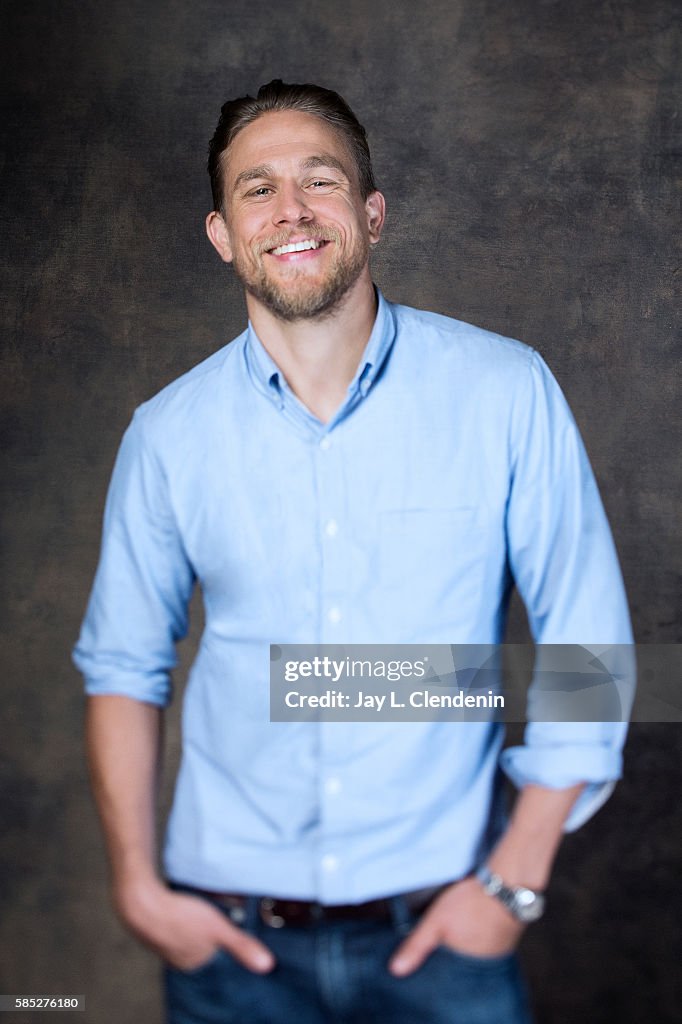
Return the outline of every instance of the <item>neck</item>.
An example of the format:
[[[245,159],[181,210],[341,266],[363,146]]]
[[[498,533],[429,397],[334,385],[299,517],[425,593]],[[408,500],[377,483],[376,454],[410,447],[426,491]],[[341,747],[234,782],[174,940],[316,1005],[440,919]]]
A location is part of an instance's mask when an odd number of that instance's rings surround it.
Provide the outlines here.
[[[347,389],[354,376],[376,319],[377,301],[368,266],[331,313],[319,318],[289,322],[280,320],[248,293],[246,297],[249,318],[259,339],[284,376],[291,390],[321,422],[326,423],[345,400]]]

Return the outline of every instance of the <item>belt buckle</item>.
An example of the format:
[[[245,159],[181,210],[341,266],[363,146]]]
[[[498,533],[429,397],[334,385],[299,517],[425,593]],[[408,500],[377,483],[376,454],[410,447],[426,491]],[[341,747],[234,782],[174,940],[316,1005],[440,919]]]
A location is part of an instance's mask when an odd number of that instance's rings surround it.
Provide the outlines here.
[[[274,928],[280,928],[285,926],[286,922],[285,918],[275,912],[276,901],[272,898],[266,897],[259,900],[259,910],[262,921],[267,925]]]
[[[319,903],[315,902],[292,900],[283,900],[270,897],[262,897],[258,903],[260,917],[263,922],[270,927],[281,928],[287,925],[292,926],[300,926],[318,924],[327,917],[325,907]]]

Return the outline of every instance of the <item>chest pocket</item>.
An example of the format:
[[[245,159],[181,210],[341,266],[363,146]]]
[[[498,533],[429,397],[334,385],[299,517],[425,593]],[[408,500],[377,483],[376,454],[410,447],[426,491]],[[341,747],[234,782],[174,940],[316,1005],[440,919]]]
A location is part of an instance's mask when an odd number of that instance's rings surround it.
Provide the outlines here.
[[[486,530],[483,516],[475,505],[436,509],[414,508],[382,511],[379,516],[379,586],[394,598],[401,594],[409,605],[419,607],[424,614],[437,613],[442,602],[451,601],[478,588],[486,552]]]

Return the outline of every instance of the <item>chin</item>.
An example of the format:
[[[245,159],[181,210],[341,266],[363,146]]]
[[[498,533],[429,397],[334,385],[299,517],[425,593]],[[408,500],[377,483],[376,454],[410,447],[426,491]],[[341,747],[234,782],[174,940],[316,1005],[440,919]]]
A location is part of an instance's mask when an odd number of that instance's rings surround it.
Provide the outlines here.
[[[317,318],[331,315],[338,307],[358,278],[362,267],[351,273],[338,273],[321,280],[307,282],[303,287],[300,281],[288,287],[263,276],[257,281],[243,282],[248,292],[278,318],[287,322]]]
[[[288,322],[312,319],[330,315],[339,304],[345,293],[338,295],[330,295],[325,292],[301,295],[264,293],[251,291],[252,295],[274,315],[279,319]]]

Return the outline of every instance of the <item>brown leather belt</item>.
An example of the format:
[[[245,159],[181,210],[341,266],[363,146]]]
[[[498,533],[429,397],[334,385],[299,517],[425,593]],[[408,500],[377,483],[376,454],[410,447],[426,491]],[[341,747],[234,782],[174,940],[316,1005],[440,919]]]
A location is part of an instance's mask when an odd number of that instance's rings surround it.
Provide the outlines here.
[[[357,904],[326,905],[313,901],[258,897],[258,910],[261,920],[267,925],[277,928],[288,926],[309,926],[328,921],[367,920],[388,921],[392,919],[391,897],[376,899]],[[248,896],[241,894],[216,892],[192,888],[192,892],[216,902],[225,908],[235,923],[241,923],[246,919]],[[421,914],[447,885],[442,885],[399,894],[412,914]]]

